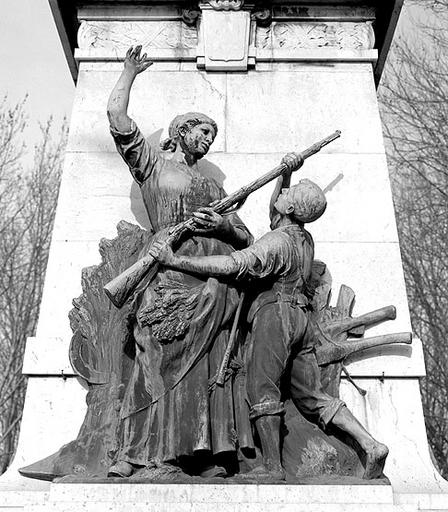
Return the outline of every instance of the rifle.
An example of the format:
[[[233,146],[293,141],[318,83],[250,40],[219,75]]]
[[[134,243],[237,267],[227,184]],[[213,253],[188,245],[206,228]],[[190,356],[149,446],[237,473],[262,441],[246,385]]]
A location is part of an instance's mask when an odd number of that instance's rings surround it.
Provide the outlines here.
[[[241,312],[245,297],[245,293],[243,291],[240,296],[238,306],[235,315],[229,339],[217,376],[216,380],[216,384],[222,387],[224,385],[226,372],[229,362],[231,353],[234,347],[238,330],[239,320]]]
[[[349,335],[358,336],[362,336],[367,328],[375,324],[384,322],[384,321],[396,319],[396,308],[392,305],[390,305],[364,314],[357,317],[350,317],[334,321],[324,327],[329,337],[336,337],[343,333],[347,333]]]
[[[316,326],[317,328],[316,334],[320,344],[316,346],[315,352],[319,365],[324,365],[338,361],[342,361],[351,354],[373,347],[394,344],[412,344],[412,334],[408,332],[389,334],[365,338],[360,338],[370,326],[390,320],[396,319],[396,309],[393,304],[364,314],[357,317],[350,316],[333,320],[322,324],[317,322]],[[354,292],[344,285],[341,288],[341,293]],[[349,335],[358,337],[358,339],[346,339]]]
[[[147,255],[139,260],[133,265],[119,275],[104,286],[105,293],[117,308],[121,308],[138,285],[156,262],[156,260],[151,255]],[[222,214],[228,211],[232,207],[242,203],[249,195],[284,173],[287,169],[286,164],[281,164],[254,181],[222,199],[214,202],[209,206],[217,213]],[[171,245],[185,233],[193,230],[195,223],[194,218],[190,218],[174,227],[165,241]],[[300,154],[303,160],[317,153],[325,146],[341,136],[341,131],[335,131],[334,133],[309,147]]]
[[[336,341],[328,342],[323,345],[316,347],[315,351],[317,360],[320,366],[344,360],[345,358],[354,353],[370,348],[392,344],[412,344],[412,334],[409,332],[401,332],[403,333],[398,333],[382,335],[354,340],[348,340],[344,342],[338,342]]]

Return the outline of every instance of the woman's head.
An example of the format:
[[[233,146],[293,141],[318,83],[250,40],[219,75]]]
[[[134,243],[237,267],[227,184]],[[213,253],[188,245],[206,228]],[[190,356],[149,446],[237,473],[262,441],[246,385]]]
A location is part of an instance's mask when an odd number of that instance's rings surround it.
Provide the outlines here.
[[[212,119],[204,114],[196,112],[190,112],[175,117],[170,124],[169,129],[169,138],[165,140],[161,143],[161,148],[164,150],[174,151],[179,143],[183,150],[189,153],[197,159],[202,158],[208,151],[211,144],[216,136],[218,130],[216,122]]]

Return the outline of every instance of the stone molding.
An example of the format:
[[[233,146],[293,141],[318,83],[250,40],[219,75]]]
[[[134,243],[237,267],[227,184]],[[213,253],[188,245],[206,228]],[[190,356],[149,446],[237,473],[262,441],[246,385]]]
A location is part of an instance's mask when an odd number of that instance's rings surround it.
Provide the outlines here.
[[[214,10],[219,11],[238,11],[242,9],[244,5],[244,0],[208,0],[207,4],[211,6]]]
[[[292,62],[317,60],[375,62],[377,57],[373,25],[374,9],[363,7],[341,7],[307,6],[302,7],[282,5],[264,9],[258,9],[242,0],[210,0],[188,9],[168,9],[165,13],[161,8],[141,9],[134,6],[125,17],[126,11],[121,11],[118,19],[112,17],[112,12],[104,7],[98,9],[81,9],[76,58],[81,61],[121,60],[130,46],[141,44],[149,59],[156,61],[187,61],[196,60],[199,68],[218,71],[243,71],[255,66],[257,62]]]
[[[273,10],[265,8],[267,9],[258,9],[253,11],[252,14],[252,18],[256,23],[259,26],[265,27],[270,25],[272,22],[272,11]]]
[[[424,377],[426,373],[424,362],[422,341],[414,336],[412,346],[412,358],[405,355],[394,355],[390,348],[382,347],[371,349],[371,356],[375,354],[375,361],[368,357],[347,361],[347,367],[352,377],[357,378],[395,378],[399,377],[408,378]],[[59,337],[29,337],[27,341],[24,358],[22,373],[29,376],[41,375],[71,377],[76,376],[69,359],[69,349],[70,339]]]
[[[273,19],[280,21],[350,21],[354,22],[361,21],[374,21],[376,17],[375,11],[375,7],[344,5],[301,5],[281,4],[272,6]]]
[[[198,32],[196,27],[177,21],[82,21],[78,33],[78,45],[81,50],[96,49],[103,49],[119,51],[126,50],[130,45],[141,44],[145,49],[171,49],[182,48],[189,49],[196,48],[198,44]],[[368,50],[374,48],[375,38],[372,22],[288,22],[274,21],[270,26],[257,26],[255,32],[255,47],[263,49],[273,48],[304,49],[329,48],[338,48],[342,50]]]

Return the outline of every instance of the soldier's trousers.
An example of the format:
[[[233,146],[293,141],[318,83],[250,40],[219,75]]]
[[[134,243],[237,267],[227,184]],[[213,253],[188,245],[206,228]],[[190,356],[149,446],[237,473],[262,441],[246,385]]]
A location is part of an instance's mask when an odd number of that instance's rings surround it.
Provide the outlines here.
[[[275,415],[284,413],[284,406],[281,400],[280,381],[287,368],[291,368],[290,381],[290,389],[293,402],[304,416],[325,428],[344,403],[340,400],[331,396],[323,390],[320,377],[320,372],[314,351],[313,334],[309,324],[308,314],[299,307],[293,307],[290,302],[278,302],[263,305],[255,314],[248,339],[248,351],[246,355],[247,373],[247,391],[250,404],[250,416],[252,420],[265,415]]]

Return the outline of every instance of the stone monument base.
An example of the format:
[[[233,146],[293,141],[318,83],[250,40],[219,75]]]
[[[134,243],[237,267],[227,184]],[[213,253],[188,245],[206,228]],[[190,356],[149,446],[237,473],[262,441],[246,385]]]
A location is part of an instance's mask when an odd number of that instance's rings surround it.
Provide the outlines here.
[[[445,495],[425,494],[394,494],[391,485],[284,485],[184,484],[76,484],[58,483],[51,485],[48,491],[21,493],[4,493],[0,505],[0,512],[22,511],[27,512],[127,512],[131,510],[139,512],[322,512],[448,512],[448,504]]]
[[[77,84],[75,100],[36,339],[28,341],[23,373],[29,377],[18,450],[10,469],[0,480],[0,512],[94,511],[285,512],[448,512],[448,486],[433,466],[429,454],[418,382],[425,374],[423,354],[419,340],[405,350],[376,349],[346,363],[351,375],[368,394],[362,395],[344,378],[341,384],[341,397],[367,429],[390,448],[385,471],[392,485],[340,482],[267,485],[220,483],[145,484],[139,483],[53,483],[23,478],[17,470],[51,455],[77,437],[86,409],[86,395],[66,357],[72,335],[68,317],[73,297],[79,297],[81,270],[98,262],[98,240],[115,237],[115,227],[121,219],[148,229],[148,220],[140,194],[116,152],[108,127],[107,98],[121,72],[127,48],[141,43],[154,66],[137,80],[129,107],[143,133],[164,139],[161,129],[176,114],[193,110],[208,113],[219,123],[219,135],[207,157],[215,179],[230,192],[260,176],[261,171],[273,168],[287,151],[303,148],[337,128],[344,133],[339,142],[307,163],[300,176],[314,180],[328,193],[329,211],[325,221],[312,225],[317,257],[329,265],[335,290],[345,283],[357,292],[355,315],[394,303],[398,315],[389,332],[411,331],[411,326],[375,87],[379,80],[403,0],[353,0],[266,2],[267,10],[251,12],[254,3],[231,1],[240,11],[211,10],[221,1],[201,2],[197,11],[184,12],[184,2],[117,1],[111,2],[49,0]],[[241,207],[241,217],[256,238],[269,230],[268,208],[270,191],[267,187]],[[369,335],[386,334],[382,327],[374,326]]]

